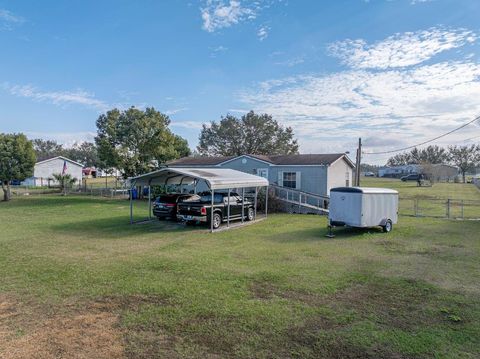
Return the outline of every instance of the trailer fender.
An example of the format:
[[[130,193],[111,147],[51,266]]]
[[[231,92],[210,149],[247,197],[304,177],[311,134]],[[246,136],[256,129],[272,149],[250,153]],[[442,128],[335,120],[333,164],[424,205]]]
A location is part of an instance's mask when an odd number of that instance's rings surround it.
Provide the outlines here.
[[[380,225],[380,226],[384,227],[382,226],[385,226],[388,220],[388,218],[385,218],[381,220]]]

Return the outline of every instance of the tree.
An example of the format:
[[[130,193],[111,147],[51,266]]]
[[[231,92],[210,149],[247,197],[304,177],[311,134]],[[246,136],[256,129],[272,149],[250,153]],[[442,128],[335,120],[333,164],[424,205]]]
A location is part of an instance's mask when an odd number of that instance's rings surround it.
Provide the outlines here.
[[[239,119],[234,116],[230,115],[221,118],[219,123],[212,121],[209,127],[204,124],[199,137],[199,143],[197,150],[201,155],[234,156],[245,154],[266,155],[297,154],[299,147],[297,141],[294,137],[293,131],[291,127],[283,127],[268,114],[255,114],[252,110],[248,114],[244,115]]]
[[[37,161],[41,161],[58,156],[65,154],[65,150],[62,145],[57,143],[58,142],[51,140],[35,139],[31,142],[33,142],[33,146],[36,155]]]
[[[116,168],[122,171],[124,177],[134,176],[152,170],[169,160],[177,158],[190,152],[186,140],[172,133],[168,127],[170,123],[168,116],[157,111],[153,108],[147,108],[143,111],[132,106],[129,110],[121,111],[116,108],[104,114],[100,115],[96,123],[97,127],[97,135],[95,139],[99,156],[103,169]]]
[[[466,181],[466,172],[472,170],[480,164],[480,146],[473,145],[469,146],[449,146],[448,149],[449,158],[451,163],[459,168],[462,174],[463,183],[467,182]]]
[[[10,181],[15,180],[23,180],[33,175],[33,169],[36,161],[35,152],[33,148],[32,142],[28,140],[24,134],[0,134],[0,180],[2,185],[2,189],[4,193],[4,201],[8,201],[11,199],[10,186]]]
[[[392,166],[398,166],[412,164],[423,164],[421,163],[437,164],[446,163],[448,160],[448,154],[446,149],[435,145],[431,145],[423,149],[413,148],[410,152],[406,152],[398,154],[392,157],[388,160],[387,165]]]
[[[192,152],[191,151],[188,144],[188,141],[180,136],[176,135],[174,135],[174,148],[177,155],[177,157],[185,157],[190,156]]]
[[[57,173],[59,174],[53,174],[53,178],[57,181],[58,181],[62,192],[64,196],[65,195],[67,194],[67,189],[71,187],[77,180],[78,179],[74,178],[69,174],[63,174]]]
[[[76,141],[71,148],[66,148],[64,151],[64,156],[68,158],[78,162],[88,167],[99,167],[99,162],[97,147],[95,143],[87,142],[77,143]]]

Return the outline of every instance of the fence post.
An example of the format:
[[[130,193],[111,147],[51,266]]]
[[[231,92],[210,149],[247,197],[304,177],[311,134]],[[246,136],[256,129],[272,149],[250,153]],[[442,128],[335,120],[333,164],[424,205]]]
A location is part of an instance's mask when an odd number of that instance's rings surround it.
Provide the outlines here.
[[[414,216],[417,217],[418,215],[418,198],[414,198]]]
[[[461,218],[464,219],[464,200],[461,200]]]
[[[447,199],[446,206],[446,214],[447,218],[450,218],[450,199]]]

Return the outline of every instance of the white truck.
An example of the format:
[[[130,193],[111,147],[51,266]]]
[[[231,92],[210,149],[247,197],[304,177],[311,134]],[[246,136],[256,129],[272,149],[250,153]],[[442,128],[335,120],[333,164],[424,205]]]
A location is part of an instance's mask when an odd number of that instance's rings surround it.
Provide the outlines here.
[[[330,189],[329,217],[329,227],[342,226],[358,227],[362,228],[367,227],[381,226],[385,232],[390,232],[393,228],[393,224],[396,224],[398,219],[398,192],[394,190],[385,188],[359,187],[338,187]]]

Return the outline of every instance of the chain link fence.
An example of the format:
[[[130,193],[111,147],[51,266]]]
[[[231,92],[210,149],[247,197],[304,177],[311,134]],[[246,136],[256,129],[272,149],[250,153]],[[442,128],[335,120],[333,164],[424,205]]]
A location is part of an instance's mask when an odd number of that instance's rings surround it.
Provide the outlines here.
[[[402,215],[420,217],[442,218],[457,219],[471,219],[480,220],[480,200],[474,200],[442,199],[437,199],[413,197],[402,197],[399,202],[399,214]]]

